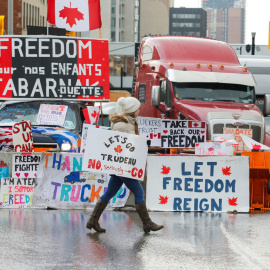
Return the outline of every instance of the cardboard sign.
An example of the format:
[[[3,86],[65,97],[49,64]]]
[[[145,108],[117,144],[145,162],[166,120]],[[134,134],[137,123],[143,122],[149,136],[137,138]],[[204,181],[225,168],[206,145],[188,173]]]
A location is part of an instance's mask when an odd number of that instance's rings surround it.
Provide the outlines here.
[[[33,138],[32,135],[31,122],[29,121],[21,121],[23,122],[15,123],[13,126],[12,131],[13,135],[13,139],[14,151],[17,152],[34,152]]]
[[[2,178],[2,181],[0,193],[0,207],[13,208],[24,208],[28,207],[32,205],[32,196],[34,191],[35,183],[35,179],[17,178]]]
[[[244,143],[248,148],[250,150],[268,150],[269,152],[270,148],[265,145],[262,144],[244,135],[240,135]]]
[[[223,128],[223,133],[226,134],[233,134],[238,145],[235,145],[235,151],[240,151],[240,152],[244,151],[248,151],[249,150],[242,140],[241,135],[244,135],[250,138],[252,138],[252,129],[246,129],[228,128]]]
[[[84,153],[85,152],[86,142],[87,138],[88,128],[99,128],[107,130],[111,128],[104,126],[95,125],[85,124],[84,122],[82,132],[82,139],[81,144],[80,153]]]
[[[151,210],[162,211],[196,211],[219,212],[235,211],[242,212],[249,212],[249,157],[245,156],[235,156],[227,157],[217,156],[213,157],[209,156],[200,157],[196,156],[149,156],[147,162],[147,177],[146,200],[147,207]]]
[[[98,123],[99,118],[101,110],[101,107],[99,106],[87,106],[87,108],[83,109],[83,113],[87,124],[93,124],[91,125]]]
[[[147,138],[147,140],[150,140],[151,142],[150,146],[155,147],[160,147],[161,145],[161,120],[160,118],[144,117],[137,117],[139,132],[140,136],[143,136]]]
[[[194,121],[184,120],[173,120],[161,119],[161,148],[195,148],[195,143],[202,143],[206,141],[206,126],[205,122]]]
[[[54,37],[46,36],[45,38],[40,36],[0,36],[0,98],[5,100],[12,99],[54,99],[89,100],[102,101],[110,99],[109,66],[109,57],[108,40],[99,40],[71,37]]]
[[[206,142],[204,143],[199,143],[195,145],[195,155],[200,155],[198,156],[204,155],[209,156],[213,155],[214,156],[222,156],[233,155],[234,151],[234,150],[233,146],[229,145],[225,145],[227,144],[225,142],[219,143],[221,142]]]
[[[108,185],[110,176],[104,173],[82,172],[82,162],[83,154],[61,153],[45,153],[38,168],[37,177],[38,184],[33,195],[33,205],[37,207],[52,207],[62,209],[83,209],[93,207],[101,196],[106,192]],[[122,185],[117,194],[109,201],[109,207],[123,207],[128,199],[130,193],[128,189],[125,185]]]
[[[12,155],[12,177],[17,178],[36,178],[37,175],[36,175],[41,156],[39,155]]]
[[[91,171],[101,173],[113,174],[140,180],[144,180],[145,169],[147,153],[148,149],[145,137],[140,136],[127,133],[112,131],[113,130],[108,131],[100,129],[88,129],[87,139],[85,153],[83,159],[83,171]]]
[[[64,126],[65,119],[68,107],[69,106],[59,105],[45,104],[41,104],[39,110],[36,121],[36,125],[49,125]]]

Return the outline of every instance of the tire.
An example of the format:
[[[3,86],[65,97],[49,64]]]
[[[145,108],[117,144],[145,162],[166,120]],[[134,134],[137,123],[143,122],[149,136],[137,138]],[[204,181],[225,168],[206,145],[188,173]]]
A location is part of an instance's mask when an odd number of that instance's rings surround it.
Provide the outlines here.
[[[270,179],[268,179],[267,184],[267,191],[269,195],[270,193]]]
[[[71,184],[75,184],[74,183],[73,179],[72,181],[70,181]]]

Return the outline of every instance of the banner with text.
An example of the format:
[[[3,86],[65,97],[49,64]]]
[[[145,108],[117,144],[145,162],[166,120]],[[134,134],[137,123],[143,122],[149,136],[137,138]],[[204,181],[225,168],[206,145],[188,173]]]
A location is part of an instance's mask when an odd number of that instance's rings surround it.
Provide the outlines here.
[[[110,130],[97,129],[88,129],[85,153],[83,159],[83,163],[82,167],[83,171],[90,171],[110,174],[137,179],[143,181],[144,179],[146,161],[148,149],[145,137],[122,132],[118,132]]]
[[[44,207],[49,207],[63,209],[81,209],[90,208],[94,206],[99,198],[104,194],[107,189],[109,180],[109,174],[101,173],[82,172],[82,164],[83,154],[63,153],[45,153],[38,168],[37,179],[38,184],[33,195],[33,204],[37,207],[43,208]],[[130,192],[124,184],[118,192],[115,197],[111,199],[109,206],[114,207],[123,207],[127,200]]]
[[[148,141],[149,139],[151,142],[150,147],[160,147],[161,145],[161,140],[160,142],[161,136],[161,120],[160,118],[144,117],[137,117],[139,132],[140,135],[146,137]]]
[[[146,199],[147,206],[150,210],[163,211],[196,211],[219,212],[235,211],[242,212],[249,212],[249,158],[244,156],[233,156],[231,157],[217,156],[149,156],[147,162],[147,176]]]
[[[36,175],[41,156],[39,155],[14,155],[16,154],[12,155],[12,177],[17,178],[36,178],[37,175]]]
[[[30,207],[32,204],[32,196],[34,191],[35,185],[35,179],[27,178],[2,178],[1,184],[0,197],[0,208],[23,208]]]
[[[108,40],[99,40],[83,38],[69,37],[60,37],[18,36],[14,37],[8,36],[0,36],[0,99],[61,99],[84,100],[110,100],[109,67],[109,57]]]
[[[12,128],[13,139],[14,151],[17,152],[34,152],[34,149],[32,131],[31,122],[29,121],[21,121],[23,122],[15,123]]]
[[[195,143],[201,143],[206,142],[206,126],[205,122],[196,121],[182,120],[175,120],[161,119],[161,148],[195,148]]]

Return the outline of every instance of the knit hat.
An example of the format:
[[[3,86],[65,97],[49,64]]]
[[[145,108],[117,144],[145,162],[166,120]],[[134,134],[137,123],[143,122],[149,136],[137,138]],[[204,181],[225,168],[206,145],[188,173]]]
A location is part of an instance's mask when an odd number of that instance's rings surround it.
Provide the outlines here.
[[[126,113],[132,113],[138,110],[139,109],[141,104],[139,100],[133,97],[121,97],[117,100],[117,104],[122,107],[123,112]]]

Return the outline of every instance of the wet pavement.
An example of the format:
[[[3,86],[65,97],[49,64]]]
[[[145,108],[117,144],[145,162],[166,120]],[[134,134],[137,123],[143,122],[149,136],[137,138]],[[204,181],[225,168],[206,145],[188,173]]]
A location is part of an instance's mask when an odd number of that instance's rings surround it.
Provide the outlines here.
[[[100,220],[101,226],[107,229],[107,233],[91,233],[85,226],[90,212],[82,210],[51,210],[29,209],[0,209],[0,269],[105,269],[234,269],[270,269],[270,212],[262,212],[246,214],[181,212],[151,212],[150,216],[157,224],[164,224],[165,228],[161,231],[144,234],[141,223],[135,211],[118,211],[106,210]]]

